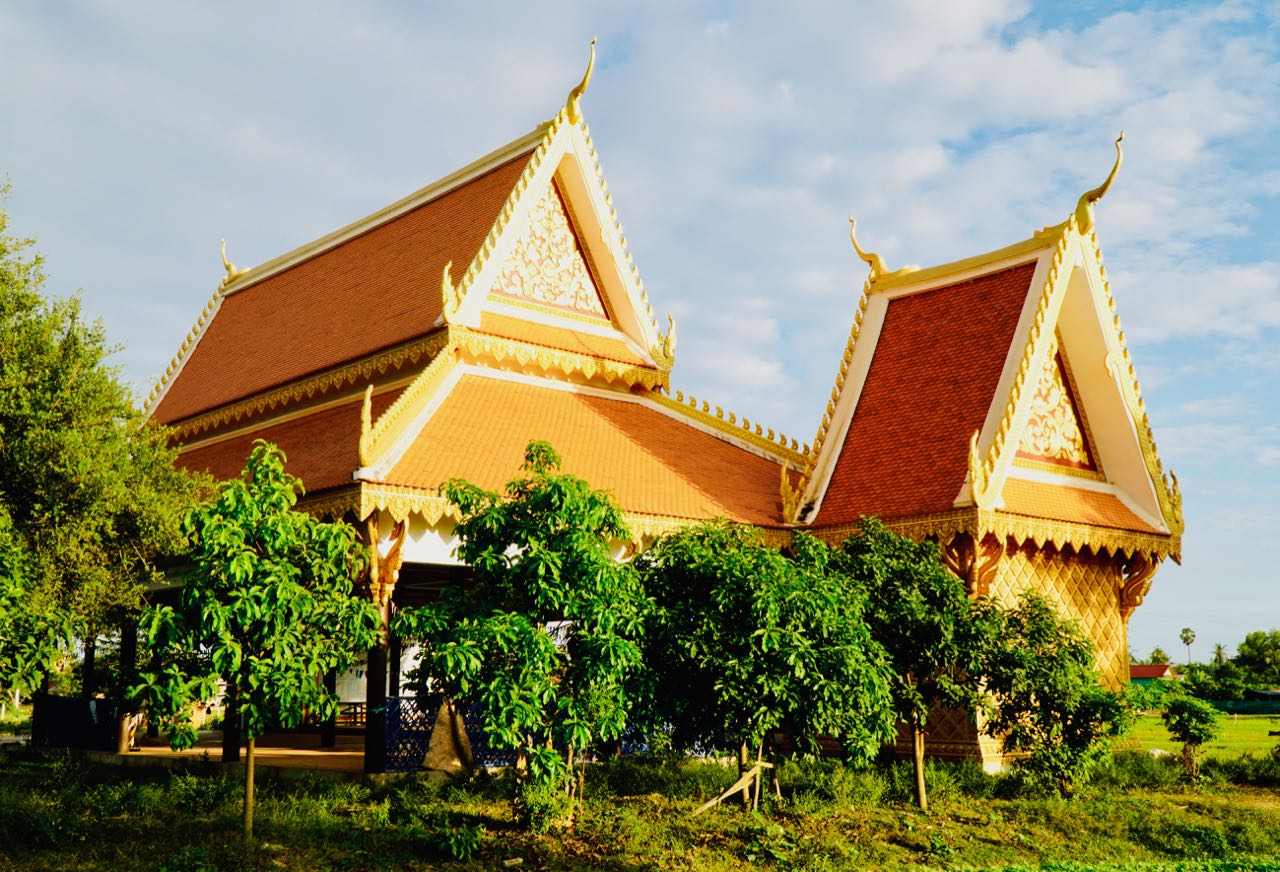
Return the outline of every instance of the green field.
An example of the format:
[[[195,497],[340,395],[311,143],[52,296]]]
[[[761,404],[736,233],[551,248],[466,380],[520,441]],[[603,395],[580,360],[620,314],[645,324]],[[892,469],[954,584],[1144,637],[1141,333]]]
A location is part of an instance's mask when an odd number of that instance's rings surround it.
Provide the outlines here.
[[[1218,758],[1235,757],[1247,752],[1263,754],[1280,744],[1280,737],[1268,736],[1268,731],[1280,731],[1280,715],[1233,715],[1221,714],[1220,719],[1222,730],[1220,738],[1205,747],[1205,755]],[[1159,715],[1144,715],[1136,723],[1126,740],[1126,746],[1149,750],[1160,749],[1176,755],[1182,747],[1171,739]]]

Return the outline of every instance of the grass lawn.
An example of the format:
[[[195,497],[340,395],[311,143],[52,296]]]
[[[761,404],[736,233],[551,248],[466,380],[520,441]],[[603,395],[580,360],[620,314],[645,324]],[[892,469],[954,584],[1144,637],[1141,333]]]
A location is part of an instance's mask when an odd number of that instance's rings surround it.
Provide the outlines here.
[[[693,819],[689,812],[734,779],[730,771],[711,763],[656,764],[625,760],[598,767],[588,783],[588,803],[575,828],[539,836],[519,830],[506,781],[482,776],[462,785],[437,785],[416,777],[381,785],[321,780],[259,785],[256,846],[245,848],[239,836],[240,780],[211,771],[186,774],[86,765],[74,758],[0,760],[0,870],[147,870],[195,872],[214,870],[423,870],[427,869],[788,870],[934,869],[1175,870],[1280,870],[1280,791],[1214,782],[1195,790],[1179,784],[1176,768],[1139,752],[1120,755],[1096,785],[1069,799],[1021,796],[1010,779],[985,777],[973,767],[930,765],[933,812],[921,814],[910,803],[911,779],[908,765],[852,772],[832,763],[783,767],[785,803],[756,815],[725,806]],[[476,854],[462,863],[451,859],[447,841],[467,833],[479,839]]]
[[[1236,757],[1246,752],[1265,754],[1280,743],[1280,737],[1268,736],[1268,731],[1280,731],[1280,715],[1238,715],[1220,714],[1221,734],[1219,739],[1205,746],[1205,755],[1219,758]],[[1167,730],[1158,714],[1141,716],[1125,741],[1144,750],[1161,749],[1174,754],[1179,753],[1182,747],[1170,738]]]

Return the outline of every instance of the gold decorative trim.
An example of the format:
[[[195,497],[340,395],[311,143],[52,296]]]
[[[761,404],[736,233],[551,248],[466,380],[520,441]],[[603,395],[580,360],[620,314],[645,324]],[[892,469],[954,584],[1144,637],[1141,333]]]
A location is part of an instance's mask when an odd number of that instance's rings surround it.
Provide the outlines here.
[[[564,319],[590,325],[597,328],[611,327],[621,332],[612,317],[604,318],[561,307],[557,307],[499,293],[490,290],[487,295],[487,301],[526,310],[556,319]],[[606,311],[609,307],[602,293],[601,298],[605,305]],[[491,310],[486,310],[493,314],[504,314]],[[584,245],[584,252],[588,251]]]
[[[668,386],[669,374],[666,370],[634,365],[608,359],[551,348],[533,343],[509,339],[476,332],[466,328],[452,327],[451,332],[455,345],[473,359],[486,357],[500,364],[516,364],[525,372],[536,375],[580,375],[589,380],[601,378],[608,383],[620,382],[630,387],[641,386],[652,392]]]
[[[1017,546],[1032,544],[1039,548],[1051,546],[1061,549],[1067,547],[1128,558],[1137,553],[1180,559],[1181,537],[1142,533],[1068,522],[1033,518],[967,507],[952,511],[885,522],[886,527],[896,533],[918,540],[933,538],[946,543],[961,534],[969,534],[979,542],[988,534],[993,534],[1001,540],[1012,539]],[[829,542],[839,542],[858,530],[859,522],[814,529],[813,534]]]
[[[1016,446],[1008,439],[1024,390],[1034,391],[1040,368],[1039,364],[1048,352],[1055,335],[1053,327],[1046,328],[1050,309],[1056,296],[1065,257],[1075,226],[1075,217],[1071,216],[1060,228],[1046,277],[1041,289],[1034,317],[1004,410],[990,447],[982,458],[977,479],[971,474],[974,503],[983,508],[989,508],[998,497],[1003,480],[995,481],[995,471],[1002,461],[1007,449],[1016,452]],[[971,446],[971,452],[976,452],[976,440]]]
[[[434,357],[448,340],[445,331],[438,331],[425,337],[322,373],[179,422],[173,426],[174,437],[182,442],[198,434],[274,408],[314,397],[404,366],[416,363],[424,357]]]
[[[734,438],[748,443],[783,461],[799,467],[806,463],[809,445],[801,447],[797,440],[784,434],[776,434],[772,428],[766,428],[745,418],[739,419],[734,412],[727,412],[720,406],[715,406],[690,394],[687,399],[682,391],[677,391],[674,398],[656,393],[649,398],[653,401]]]
[[[371,466],[381,460],[401,433],[404,427],[414,420],[429,401],[456,361],[456,345],[452,343],[453,327],[442,338],[441,347],[429,364],[385,411],[361,433],[360,454],[362,466]]]
[[[1106,478],[1101,472],[1029,459],[1015,455],[1012,465],[1014,468],[1040,472],[1099,482],[1105,482]]]
[[[219,283],[218,288],[219,292],[224,291],[226,287],[247,273],[248,270],[238,268],[228,260],[226,248],[226,239],[221,239],[221,259],[225,272],[225,274]]]
[[[1126,626],[1135,608],[1141,605],[1151,586],[1152,580],[1160,561],[1160,556],[1151,556],[1140,552],[1132,555],[1123,568],[1124,578],[1120,594],[1120,610],[1122,619]]]
[[[873,290],[873,279],[870,275],[863,283],[862,292],[849,335],[839,364],[835,383],[811,449],[806,445],[802,479],[799,486],[801,494],[808,495],[816,463],[825,445],[839,400],[843,393],[850,366],[852,362],[865,315]]]
[[[999,569],[1000,559],[1004,553],[1004,542],[992,533],[980,538],[970,533],[962,533],[940,543],[941,552],[944,564],[949,570],[966,584],[966,591],[971,596],[982,597],[989,595],[991,583]]]
[[[617,236],[620,248],[626,260],[626,266],[630,271],[635,287],[639,292],[644,309],[643,314],[647,316],[654,337],[659,337],[661,332],[638,269],[628,245],[621,223],[605,178],[598,154],[591,138],[588,125],[584,122],[581,126],[581,131],[587,150],[590,164],[596,178],[599,192],[603,195],[604,202],[609,211],[609,219]],[[637,318],[643,313],[636,311]]]
[[[462,519],[454,506],[445,498],[428,490],[394,485],[365,483],[361,487],[354,508],[362,520],[377,512],[387,512],[393,520],[402,521],[413,515],[419,515],[430,526],[437,526],[445,517],[458,521]],[[623,513],[633,543],[638,549],[660,536],[704,522],[706,519],[683,518],[632,513]],[[763,542],[779,548],[792,542],[793,532],[786,528],[756,528]]]
[[[1079,230],[1082,235],[1090,233],[1094,226],[1094,217],[1093,204],[1102,199],[1110,189],[1121,167],[1123,160],[1123,152],[1121,144],[1124,138],[1123,129],[1115,141],[1116,156],[1112,169],[1102,184],[1097,187],[1082,194],[1079,200],[1073,217]]]
[[[215,313],[219,307],[222,299],[223,286],[219,284],[197,318],[196,322],[184,339],[178,351],[173,357],[162,375],[153,387],[146,401],[145,407],[149,417],[154,415],[161,400],[182,368]]]
[[[1106,365],[1119,382],[1123,400],[1136,427],[1144,461],[1153,484],[1164,520],[1175,536],[1180,536],[1185,528],[1182,506],[1182,498],[1177,478],[1171,471],[1166,474],[1158,454],[1153,432],[1132,358],[1126,342],[1095,231],[1091,230],[1087,238],[1094,251],[1105,300],[1112,317],[1110,322],[1103,321],[1104,328],[1109,334],[1110,344],[1114,348],[1106,355]]]
[[[659,342],[650,349],[650,355],[660,367],[669,370],[674,366],[677,343],[677,337],[676,324],[673,316],[668,315],[668,330],[665,334],[660,336]]]

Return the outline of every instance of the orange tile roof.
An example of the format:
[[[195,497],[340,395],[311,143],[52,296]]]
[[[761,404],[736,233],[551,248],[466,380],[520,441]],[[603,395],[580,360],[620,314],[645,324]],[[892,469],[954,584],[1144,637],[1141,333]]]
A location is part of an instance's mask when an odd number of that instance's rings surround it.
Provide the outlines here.
[[[525,444],[534,439],[549,441],[561,455],[565,470],[586,479],[592,486],[612,492],[623,509],[631,513],[698,519],[717,517],[759,525],[780,523],[779,465],[638,403],[468,374],[457,383],[387,479],[387,483],[433,489],[454,476],[496,491],[518,474]]]
[[[264,427],[215,443],[186,451],[179,455],[178,465],[188,469],[207,471],[220,481],[240,475],[255,439],[261,438],[280,446],[287,455],[286,471],[301,478],[308,493],[352,483],[352,473],[360,466],[358,451],[362,397],[347,403],[277,424]],[[375,420],[400,394],[403,389],[396,389],[374,397],[372,410]]]
[[[440,275],[446,262],[452,260],[456,271],[471,262],[529,159],[528,152],[409,211],[227,297],[154,414],[156,420],[167,424],[427,334],[441,311]]]
[[[849,523],[866,514],[891,519],[951,510],[965,478],[970,434],[982,427],[1004,365],[1035,268],[1029,263],[920,293],[895,298],[889,302],[870,367],[854,415],[814,525],[823,526]]]
[[[1005,483],[1002,494],[1004,504],[1001,511],[1012,514],[1151,533],[1159,532],[1141,519],[1112,494],[1009,477]]]
[[[651,364],[635,352],[621,337],[613,338],[552,325],[529,321],[514,317],[487,312],[482,314],[478,332],[596,357],[600,357],[633,365],[653,368]]]

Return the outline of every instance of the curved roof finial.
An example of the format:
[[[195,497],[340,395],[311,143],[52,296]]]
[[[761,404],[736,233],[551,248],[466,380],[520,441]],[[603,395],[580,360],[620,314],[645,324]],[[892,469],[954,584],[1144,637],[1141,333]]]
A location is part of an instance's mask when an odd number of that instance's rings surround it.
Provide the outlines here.
[[[1123,160],[1123,152],[1121,144],[1124,138],[1123,129],[1115,140],[1116,156],[1112,169],[1101,185],[1082,194],[1078,202],[1075,213],[1080,231],[1085,234],[1093,227],[1093,214],[1092,205],[1107,194],[1121,167]]]
[[[596,56],[596,38],[592,37],[590,44],[590,51],[587,67],[581,80],[569,93],[566,103],[566,107],[569,122],[573,124],[580,124],[582,117],[580,103],[581,98],[587,90],[594,68]]]
[[[851,214],[849,218],[850,228],[850,239],[858,257],[869,265],[871,274],[869,279],[874,280],[887,272],[886,266],[882,257],[878,254],[864,251],[856,237],[856,219]]]
[[[219,290],[222,290],[248,271],[239,269],[228,260],[226,249],[226,242],[224,238],[221,241],[221,257],[225,272],[225,274],[219,284]]]

